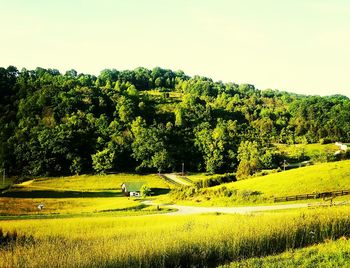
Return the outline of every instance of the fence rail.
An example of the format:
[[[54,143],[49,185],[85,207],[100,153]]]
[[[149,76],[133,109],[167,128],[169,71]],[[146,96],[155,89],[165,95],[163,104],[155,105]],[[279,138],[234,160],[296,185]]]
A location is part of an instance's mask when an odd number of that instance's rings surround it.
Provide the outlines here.
[[[330,197],[334,197],[348,195],[350,194],[350,190],[339,190],[337,191],[333,191],[317,193],[307,194],[290,196],[280,197],[276,197],[274,198],[274,202],[294,201],[301,200],[313,199]]]

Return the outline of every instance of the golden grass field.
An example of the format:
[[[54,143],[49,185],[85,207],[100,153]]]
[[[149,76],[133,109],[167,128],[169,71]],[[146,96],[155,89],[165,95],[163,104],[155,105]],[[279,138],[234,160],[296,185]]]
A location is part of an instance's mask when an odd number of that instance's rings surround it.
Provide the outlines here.
[[[337,267],[342,267],[346,268],[349,267],[350,246],[350,242],[349,238],[344,236],[337,240],[328,240],[324,243],[315,245],[302,249],[288,250],[287,252],[262,258],[253,258],[241,261],[234,262],[220,267],[223,268],[252,267],[274,268],[281,267],[328,267],[332,268]]]
[[[8,246],[0,249],[0,267],[171,267],[212,266],[244,258],[265,256],[282,252],[289,249],[302,247],[327,240],[340,238],[349,234],[350,224],[349,207],[332,207],[330,208],[301,210],[292,212],[259,214],[255,215],[210,215],[188,216],[172,216],[106,217],[54,219],[1,221],[1,226],[4,231],[17,230],[19,237],[26,236]]]

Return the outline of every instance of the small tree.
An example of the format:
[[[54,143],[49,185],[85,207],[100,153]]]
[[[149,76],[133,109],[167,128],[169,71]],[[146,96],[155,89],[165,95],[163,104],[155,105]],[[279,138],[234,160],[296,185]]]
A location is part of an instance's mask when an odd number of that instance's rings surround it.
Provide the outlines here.
[[[251,175],[255,172],[260,168],[260,163],[258,145],[254,140],[254,142],[248,141],[242,141],[238,149],[238,160],[240,161],[237,170],[237,178],[242,179],[246,178]]]
[[[93,169],[98,173],[102,174],[109,169],[110,169],[113,167],[113,163],[115,154],[114,153],[111,149],[107,148],[105,149],[96,153],[97,154],[92,155],[92,161]]]
[[[145,197],[150,195],[151,194],[151,190],[147,185],[143,185],[140,190],[142,197]]]
[[[170,167],[170,161],[168,152],[164,149],[163,150],[156,152],[152,158],[152,163],[155,168],[157,168],[158,172],[161,173],[161,171],[169,167]]]

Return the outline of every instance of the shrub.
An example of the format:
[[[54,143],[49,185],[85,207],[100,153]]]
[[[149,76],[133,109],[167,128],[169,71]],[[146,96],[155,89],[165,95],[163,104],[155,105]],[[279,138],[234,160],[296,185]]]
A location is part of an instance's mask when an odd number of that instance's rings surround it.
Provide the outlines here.
[[[233,174],[228,173],[223,175],[212,177],[211,177],[195,182],[195,186],[198,188],[204,188],[211,187],[219,185],[223,183],[226,183],[236,181],[236,176]]]

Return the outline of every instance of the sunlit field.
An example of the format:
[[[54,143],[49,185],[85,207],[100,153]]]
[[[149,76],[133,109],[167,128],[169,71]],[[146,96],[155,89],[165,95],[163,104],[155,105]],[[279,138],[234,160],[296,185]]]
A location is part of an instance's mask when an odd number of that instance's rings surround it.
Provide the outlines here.
[[[99,175],[85,175],[54,178],[48,178],[36,179],[30,186],[38,189],[46,187],[59,190],[62,189],[67,190],[90,191],[121,191],[121,184],[124,182],[129,182],[138,181],[145,182],[149,187],[154,188],[169,188],[168,184],[158,176],[153,174],[149,175],[145,175],[129,174],[117,173],[119,174]]]
[[[114,175],[97,175],[91,176],[87,175],[55,178],[42,178],[24,182],[18,185],[14,185],[11,190],[0,196],[0,216],[38,215],[51,214],[70,214],[89,213],[112,212],[127,210],[138,210],[147,211],[145,206],[141,204],[142,200],[133,198],[125,197],[121,190],[121,184],[124,182],[130,182],[134,181],[143,182],[151,188],[153,195],[166,194],[170,189],[170,185],[156,175],[112,174]],[[37,209],[40,204],[45,205],[42,210]]]
[[[219,186],[201,189],[197,191],[193,191],[187,190],[187,195],[185,190],[174,196],[175,200],[184,204],[209,205],[217,205],[226,206],[250,204],[258,204],[273,203],[273,198],[293,195],[324,192],[328,191],[343,190],[350,189],[350,160],[336,162],[324,163],[271,174],[264,176],[255,177],[235,182],[223,184]],[[335,199],[340,200],[347,199],[347,197]],[[199,176],[205,176],[203,173]]]
[[[168,216],[114,217],[83,218],[0,221],[4,233],[15,229],[18,234],[18,240],[0,249],[0,267],[31,267],[35,266],[44,267],[53,266],[68,267],[169,267],[210,266],[227,263],[231,261],[274,254],[290,249],[297,248],[349,235],[350,223],[349,207],[336,208],[313,209],[290,212],[246,216],[234,215]]]
[[[261,258],[254,258],[239,262],[234,262],[224,266],[221,268],[250,267],[296,267],[349,267],[350,257],[350,244],[349,237],[342,237],[337,241],[329,240],[318,245],[308,247],[304,249],[290,250],[284,253],[272,256]]]

